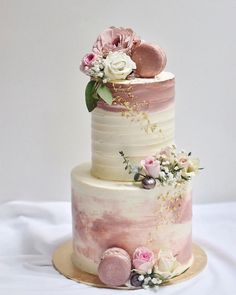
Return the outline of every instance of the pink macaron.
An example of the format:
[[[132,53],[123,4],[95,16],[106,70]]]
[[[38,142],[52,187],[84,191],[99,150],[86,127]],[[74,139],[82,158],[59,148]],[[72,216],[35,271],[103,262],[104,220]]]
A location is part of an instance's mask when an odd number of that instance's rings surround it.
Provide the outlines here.
[[[123,249],[115,247],[106,250],[103,254],[101,258],[101,261],[98,267],[98,275],[101,281],[105,284],[112,287],[117,287],[125,284],[129,278],[131,270],[131,260],[129,254]]]
[[[137,77],[148,78],[152,78],[154,77],[163,71],[166,65],[167,60],[166,55],[162,48],[161,49],[158,45],[154,45],[147,43],[143,42],[133,50],[131,58],[136,64],[136,69],[135,74]]]

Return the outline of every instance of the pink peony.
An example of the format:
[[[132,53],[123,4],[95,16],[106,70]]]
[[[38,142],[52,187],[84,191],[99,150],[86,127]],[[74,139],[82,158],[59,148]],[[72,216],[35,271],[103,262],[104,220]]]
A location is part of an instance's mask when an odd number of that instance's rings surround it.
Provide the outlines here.
[[[155,160],[157,159],[153,157],[148,157],[140,162],[143,168],[147,174],[148,175],[154,178],[158,177],[160,172],[160,165],[159,161]]]
[[[83,58],[80,65],[80,69],[81,71],[86,73],[86,71],[90,69],[92,67],[92,63],[96,60],[98,56],[93,52],[86,54]]]
[[[139,247],[134,251],[133,256],[133,260],[132,260],[134,268],[138,270],[140,270],[146,272],[151,269],[153,268],[155,262],[154,259],[154,254],[152,251],[145,247]]]
[[[105,57],[110,53],[108,52],[121,51],[128,55],[130,55],[133,48],[137,45],[141,43],[141,41],[138,36],[134,33],[132,29],[128,28],[122,28],[110,27],[101,33],[98,37],[96,41],[93,46],[92,51],[96,53]]]

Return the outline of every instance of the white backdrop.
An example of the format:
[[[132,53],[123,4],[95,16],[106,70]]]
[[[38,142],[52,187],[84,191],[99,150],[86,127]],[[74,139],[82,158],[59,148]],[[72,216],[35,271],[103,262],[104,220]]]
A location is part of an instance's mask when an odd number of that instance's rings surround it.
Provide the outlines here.
[[[159,43],[166,51],[168,58],[167,70],[176,73],[176,141],[179,146],[184,147],[200,157],[205,168],[195,183],[194,202],[201,202],[227,200],[236,200],[235,161],[236,142],[235,134],[236,118],[235,112],[236,44],[235,30],[236,24],[236,0],[177,0],[114,1],[42,0],[38,1],[28,0],[0,0],[0,200],[20,199],[43,200],[70,200],[70,169],[79,163],[90,159],[90,116],[87,112],[84,101],[84,89],[88,79],[79,70],[80,59],[90,49],[98,34],[109,25],[132,27],[139,35],[147,41]]]

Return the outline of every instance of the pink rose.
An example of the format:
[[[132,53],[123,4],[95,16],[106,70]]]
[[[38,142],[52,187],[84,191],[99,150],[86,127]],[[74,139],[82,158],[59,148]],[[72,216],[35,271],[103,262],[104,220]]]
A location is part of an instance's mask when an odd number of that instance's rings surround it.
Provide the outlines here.
[[[158,154],[163,158],[170,158],[171,156],[171,154],[173,150],[170,146],[166,146],[165,148],[161,149],[160,153]]]
[[[93,62],[97,59],[97,55],[95,53],[91,52],[91,53],[86,54],[83,58],[80,65],[80,69],[81,71],[86,73],[86,71],[90,69],[92,65]]]
[[[185,153],[180,153],[177,157],[178,162],[179,166],[184,168],[188,167],[189,163],[189,158],[187,154]]]
[[[155,160],[157,159],[153,157],[147,157],[146,159],[141,161],[141,164],[143,168],[147,174],[148,175],[154,178],[158,177],[160,172],[160,165],[159,161]]]
[[[92,51],[96,53],[105,57],[110,53],[108,52],[121,51],[128,55],[130,55],[133,48],[137,45],[141,43],[141,41],[138,36],[134,33],[132,29],[128,28],[122,28],[110,27],[101,33],[98,37],[96,41],[93,46]]]
[[[133,256],[133,258],[132,262],[135,269],[140,270],[146,272],[151,269],[153,268],[155,262],[154,259],[154,254],[152,251],[145,247],[139,247],[134,251]]]

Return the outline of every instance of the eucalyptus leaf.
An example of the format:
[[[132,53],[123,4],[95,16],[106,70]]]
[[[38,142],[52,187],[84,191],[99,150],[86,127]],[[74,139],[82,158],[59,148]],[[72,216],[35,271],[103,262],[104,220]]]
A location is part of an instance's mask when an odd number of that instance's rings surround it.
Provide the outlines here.
[[[106,103],[110,105],[112,104],[112,100],[113,100],[112,94],[109,88],[105,85],[102,84],[98,87],[97,92],[101,99],[103,99]]]
[[[138,181],[140,176],[139,172],[138,174],[137,172],[134,176],[134,181]]]
[[[85,91],[86,105],[89,112],[93,111],[94,107],[95,109],[97,105],[97,100],[94,96],[95,91],[95,87],[96,81],[90,80],[92,81],[89,81],[86,87]]]

